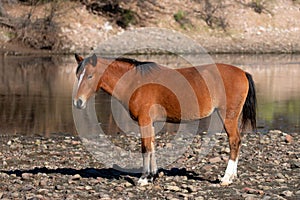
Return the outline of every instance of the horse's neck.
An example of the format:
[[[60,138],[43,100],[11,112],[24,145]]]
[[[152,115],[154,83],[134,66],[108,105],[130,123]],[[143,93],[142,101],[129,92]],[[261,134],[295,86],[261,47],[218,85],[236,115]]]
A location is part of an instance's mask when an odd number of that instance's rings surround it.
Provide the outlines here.
[[[112,63],[114,64],[109,65],[103,74],[103,75],[100,80],[100,87],[108,93],[118,98],[118,94],[116,93],[115,92],[115,88],[119,81],[125,73],[132,69],[132,65],[128,63],[121,63],[116,61]]]

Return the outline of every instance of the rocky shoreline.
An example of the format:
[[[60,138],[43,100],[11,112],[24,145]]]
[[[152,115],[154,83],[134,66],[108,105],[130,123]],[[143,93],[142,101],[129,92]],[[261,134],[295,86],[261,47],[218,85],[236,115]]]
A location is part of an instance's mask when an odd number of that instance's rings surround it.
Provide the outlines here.
[[[227,187],[220,187],[218,178],[224,173],[229,152],[226,134],[217,134],[214,138],[216,144],[211,152],[201,160],[196,159],[201,145],[201,135],[197,136],[186,152],[174,163],[159,170],[159,176],[151,186],[137,186],[138,174],[133,174],[117,171],[100,163],[86,150],[79,137],[68,134],[56,134],[47,138],[39,136],[1,136],[0,145],[1,150],[0,155],[1,160],[0,179],[0,199],[174,199],[248,199],[300,199],[300,158],[299,133],[293,133],[287,134],[277,130],[272,130],[265,134],[259,134],[249,133],[244,135],[238,172],[238,179],[231,185]],[[140,145],[136,142],[136,146]]]

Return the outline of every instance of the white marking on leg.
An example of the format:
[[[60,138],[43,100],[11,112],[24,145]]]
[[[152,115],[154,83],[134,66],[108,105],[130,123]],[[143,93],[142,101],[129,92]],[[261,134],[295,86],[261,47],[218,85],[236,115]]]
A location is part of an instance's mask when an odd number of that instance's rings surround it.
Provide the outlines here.
[[[221,185],[229,185],[233,180],[237,173],[237,166],[238,160],[234,161],[230,159],[228,162],[227,168],[226,168],[224,176],[221,180]]]
[[[143,153],[143,174],[149,174],[150,172],[150,152],[146,152],[148,153]]]
[[[138,184],[138,185],[143,186],[148,185],[148,181],[147,177],[141,177],[140,179],[139,177]]]
[[[150,165],[152,166],[150,166],[152,175],[155,175],[157,172],[157,167],[156,160],[155,151],[154,149],[151,153],[151,158],[150,156],[151,161]]]
[[[78,83],[78,87],[79,87],[82,81],[85,74],[86,69],[84,69],[82,73],[80,75]]]
[[[157,172],[157,166],[156,162],[155,149],[154,141],[152,141],[151,144],[151,148],[152,150],[150,158],[150,168],[152,175],[155,175]],[[152,128],[152,137],[155,137],[155,131],[153,125]]]
[[[234,175],[233,173],[235,179],[237,176],[237,170],[238,162],[238,158],[237,156],[235,163],[234,172],[233,170]]]

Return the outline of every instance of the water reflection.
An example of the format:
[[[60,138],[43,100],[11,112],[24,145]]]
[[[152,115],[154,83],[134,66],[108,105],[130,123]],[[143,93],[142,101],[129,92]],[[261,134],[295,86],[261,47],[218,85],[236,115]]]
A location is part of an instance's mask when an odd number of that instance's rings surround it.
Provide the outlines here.
[[[291,55],[285,54],[283,55],[214,55],[213,57],[216,62],[222,62],[231,63],[244,69],[253,74],[254,79],[257,87],[258,99],[258,125],[265,131],[269,129],[278,129],[290,132],[300,132],[300,59],[300,55]]]
[[[7,57],[1,59],[0,72],[0,134],[12,134],[16,133],[25,134],[39,134],[48,135],[53,132],[67,131],[75,133],[72,119],[71,106],[71,97],[72,85],[74,81],[73,70],[74,63],[68,62],[70,60],[53,57],[44,57],[40,58],[32,57]]]
[[[71,101],[72,90],[75,79],[74,71],[76,66],[73,57],[0,57],[0,135],[20,133],[26,135],[37,134],[48,135],[55,132],[67,132],[73,134],[77,134],[73,123]],[[300,55],[213,55],[212,58],[217,62],[222,62],[236,65],[252,73],[257,86],[259,107],[258,114],[258,123],[262,131],[269,129],[279,129],[289,132],[299,131],[300,119]],[[121,131],[115,126],[113,117],[110,111],[110,96],[103,92],[99,92],[96,96],[96,106],[101,123],[102,128],[109,133],[115,133]],[[144,56],[139,55],[134,57],[141,60],[153,60],[157,62],[171,67],[175,66],[187,65],[180,58],[166,55]],[[193,59],[196,55],[191,55],[189,59]]]

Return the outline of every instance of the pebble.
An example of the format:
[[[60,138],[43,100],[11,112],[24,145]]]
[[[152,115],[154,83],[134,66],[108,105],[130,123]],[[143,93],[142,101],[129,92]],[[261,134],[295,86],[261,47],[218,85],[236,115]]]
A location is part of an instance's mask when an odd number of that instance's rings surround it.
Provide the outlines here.
[[[254,189],[252,188],[246,187],[242,190],[245,192],[249,194],[257,194],[262,195],[265,193],[261,190]]]
[[[285,137],[285,142],[288,143],[292,143],[293,141],[293,137],[291,135],[287,134]]]
[[[32,174],[27,173],[23,173],[22,175],[22,179],[27,180],[31,178]]]
[[[257,200],[262,199],[256,196],[257,195],[249,194],[244,194],[241,196],[245,199],[243,200]]]
[[[36,191],[40,194],[43,194],[44,195],[48,193],[50,191],[47,189],[38,189],[38,191]]]
[[[129,182],[125,182],[124,185],[126,187],[131,187],[133,185]]]
[[[158,177],[161,178],[164,176],[164,172],[162,170],[160,173],[159,171]]]
[[[45,177],[44,179],[42,179],[39,183],[40,186],[46,186],[48,181]]]
[[[124,188],[120,186],[117,186],[113,189],[116,191],[120,192],[124,190]]]
[[[292,193],[294,192],[288,190],[284,191],[281,193],[283,196],[290,197],[294,194]]]
[[[14,198],[18,198],[19,197],[19,193],[18,192],[14,192],[10,195]]]
[[[72,180],[80,180],[81,178],[82,177],[78,174],[76,174],[72,176]]]
[[[278,173],[277,172],[276,177],[281,179],[285,179],[285,177],[282,173]]]
[[[284,183],[285,181],[285,179],[275,179],[276,182],[280,183]]]
[[[222,161],[221,157],[213,157],[215,158],[210,158],[209,161],[211,163],[216,163]]]
[[[91,190],[94,189],[90,186],[85,186],[85,190]]]
[[[29,191],[35,188],[31,185],[24,185],[26,186],[22,187],[22,191]]]
[[[7,165],[1,165],[0,180],[1,189],[0,194],[1,199],[21,198],[32,199],[148,199],[196,199],[200,200],[207,199],[276,199],[295,198],[300,195],[299,187],[298,168],[299,160],[297,154],[300,148],[299,144],[294,142],[289,145],[284,141],[284,134],[279,132],[275,134],[268,133],[261,137],[257,135],[245,135],[243,142],[247,144],[242,147],[238,168],[238,178],[228,187],[221,187],[217,181],[219,176],[223,175],[226,168],[226,163],[222,158],[228,156],[224,146],[228,144],[226,135],[218,135],[215,146],[207,155],[199,160],[195,159],[195,154],[202,146],[198,144],[191,144],[184,155],[179,158],[180,163],[172,163],[167,166],[163,166],[153,184],[143,187],[135,185],[139,177],[135,175],[118,173],[100,163],[83,148],[81,143],[72,143],[78,139],[59,137],[51,140],[40,138],[29,138],[25,140],[20,137],[18,141],[11,138],[11,145],[22,145],[22,155],[29,155],[32,160],[29,164],[20,158],[19,149],[4,148],[1,152],[1,156],[7,161]],[[262,138],[268,142],[260,149],[259,142]],[[293,134],[293,141],[299,140],[300,136]],[[7,145],[7,141],[0,141],[0,145]],[[201,136],[196,136],[197,141],[201,141]],[[38,139],[40,145],[35,144]],[[68,143],[64,140],[72,140]],[[47,149],[43,148],[47,144]]]
[[[164,188],[167,190],[175,191],[176,192],[181,190],[181,188],[177,186],[169,185]]]

